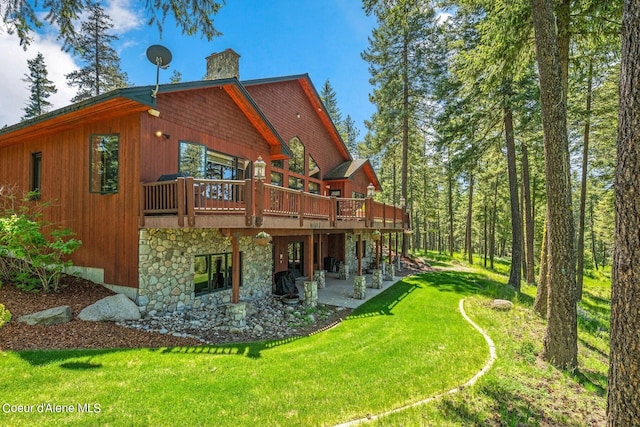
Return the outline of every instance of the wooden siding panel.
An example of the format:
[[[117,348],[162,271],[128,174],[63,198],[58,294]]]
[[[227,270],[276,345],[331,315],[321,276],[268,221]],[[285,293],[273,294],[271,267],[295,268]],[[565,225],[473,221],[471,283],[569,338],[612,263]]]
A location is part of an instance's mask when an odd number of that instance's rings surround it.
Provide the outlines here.
[[[0,179],[2,183],[14,183],[26,190],[29,185],[31,152],[42,152],[42,201],[52,201],[52,207],[47,210],[47,219],[62,226],[71,228],[84,243],[72,258],[75,265],[104,269],[106,283],[124,286],[138,287],[137,261],[138,241],[138,223],[137,208],[139,175],[137,169],[139,154],[139,112],[130,115],[105,121],[86,124],[75,129],[33,138],[21,144],[0,148]],[[112,195],[89,194],[89,140],[91,134],[105,134],[118,133],[120,137],[119,158],[119,193]]]
[[[307,153],[311,154],[320,167],[323,176],[348,159],[341,153],[330,136],[297,80],[270,83],[247,86],[247,90],[285,141],[286,142],[297,135],[305,146]]]

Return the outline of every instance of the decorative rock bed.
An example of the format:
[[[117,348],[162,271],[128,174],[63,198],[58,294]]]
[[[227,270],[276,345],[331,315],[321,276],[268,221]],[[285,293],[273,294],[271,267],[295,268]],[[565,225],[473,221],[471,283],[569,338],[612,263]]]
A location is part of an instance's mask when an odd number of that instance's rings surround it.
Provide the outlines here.
[[[178,337],[193,338],[208,344],[230,341],[249,341],[284,338],[304,334],[306,330],[313,329],[314,323],[324,321],[331,317],[339,318],[342,313],[349,313],[343,308],[318,304],[317,308],[309,309],[300,305],[293,307],[284,305],[278,297],[270,297],[262,300],[246,302],[246,319],[244,327],[231,326],[233,314],[223,306],[211,304],[185,311],[177,311],[147,316],[139,320],[118,322],[119,325],[139,330],[171,335]]]

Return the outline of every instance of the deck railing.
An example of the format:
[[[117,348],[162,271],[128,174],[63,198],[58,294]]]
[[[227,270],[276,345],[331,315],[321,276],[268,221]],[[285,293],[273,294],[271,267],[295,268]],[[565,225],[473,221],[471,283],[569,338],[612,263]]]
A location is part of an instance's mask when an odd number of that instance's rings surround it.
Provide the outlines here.
[[[313,220],[328,221],[328,227],[340,227],[341,223],[348,222],[349,227],[367,227],[404,229],[408,227],[408,218],[402,208],[377,202],[370,198],[345,198],[329,197],[286,188],[251,180],[211,180],[180,177],[172,181],[141,183],[140,196],[140,223],[144,227],[145,217],[157,215],[177,215],[179,226],[184,226],[186,219],[189,226],[195,225],[196,215],[246,215],[246,226],[262,225],[265,218],[273,217],[297,218],[302,228],[306,221]]]

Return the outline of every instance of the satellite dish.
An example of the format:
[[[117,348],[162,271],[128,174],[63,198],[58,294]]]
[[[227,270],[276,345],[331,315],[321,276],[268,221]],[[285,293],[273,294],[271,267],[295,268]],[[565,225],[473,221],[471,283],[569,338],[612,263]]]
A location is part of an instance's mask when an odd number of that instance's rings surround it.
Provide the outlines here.
[[[168,66],[172,59],[172,55],[170,51],[165,47],[160,45],[152,45],[147,49],[146,53],[147,57],[151,63],[156,65],[157,69],[156,76],[156,88],[152,92],[152,97],[156,97],[158,91],[159,83],[159,72],[160,68],[164,69],[168,68]]]

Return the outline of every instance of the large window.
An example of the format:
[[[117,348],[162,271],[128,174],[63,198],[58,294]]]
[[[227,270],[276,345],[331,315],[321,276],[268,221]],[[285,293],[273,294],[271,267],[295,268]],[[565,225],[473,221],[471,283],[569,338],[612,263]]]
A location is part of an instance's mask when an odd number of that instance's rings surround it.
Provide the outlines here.
[[[196,256],[194,260],[194,286],[196,295],[209,293],[232,288],[232,253],[219,253],[217,254],[211,254]],[[241,261],[239,271],[242,272],[242,263]],[[240,274],[240,285],[242,282],[242,277]],[[242,260],[242,253],[240,253],[240,260]]]
[[[90,140],[90,192],[94,193],[109,194],[118,192],[119,151],[119,135],[113,134],[111,135],[91,135]]]
[[[312,156],[310,154],[308,157],[309,167],[308,176],[312,178],[319,179],[321,178],[320,168],[319,167]]]
[[[180,141],[179,156],[179,173],[186,173],[195,178],[206,179],[229,180],[242,180],[251,177],[251,161],[228,155],[208,149],[205,145],[183,141]]]

